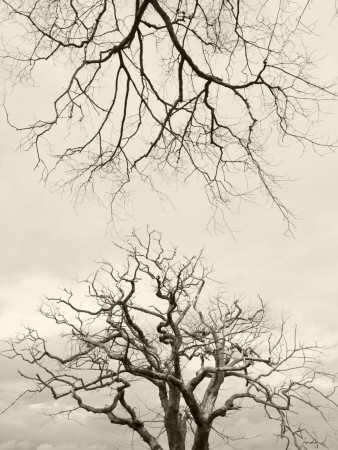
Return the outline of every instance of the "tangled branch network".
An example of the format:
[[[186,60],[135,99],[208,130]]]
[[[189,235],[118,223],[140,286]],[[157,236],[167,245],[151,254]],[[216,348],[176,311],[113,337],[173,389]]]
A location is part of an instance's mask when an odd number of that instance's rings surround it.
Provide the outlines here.
[[[25,149],[35,148],[46,177],[59,172],[56,185],[73,193],[79,198],[96,191],[97,183],[108,181],[111,205],[126,204],[132,186],[140,181],[146,183],[164,199],[163,181],[173,181],[185,184],[192,179],[201,181],[215,215],[239,204],[242,199],[252,200],[262,193],[277,207],[289,225],[292,215],[276,194],[281,180],[274,172],[270,150],[284,138],[318,150],[325,147],[334,149],[336,143],[318,138],[313,128],[322,103],[336,98],[335,85],[320,85],[311,74],[314,62],[305,38],[312,31],[310,2],[291,2],[287,0],[270,0],[263,2],[240,0],[179,0],[174,1],[148,0],[131,2],[102,0],[92,1],[3,0],[5,20],[16,23],[15,37],[3,38],[3,62],[15,83],[23,83],[34,80],[36,69],[44,63],[48,68],[61,64],[67,70],[68,80],[54,100],[51,116],[20,127],[26,133],[21,145]],[[56,135],[65,137],[61,143],[53,141]]]

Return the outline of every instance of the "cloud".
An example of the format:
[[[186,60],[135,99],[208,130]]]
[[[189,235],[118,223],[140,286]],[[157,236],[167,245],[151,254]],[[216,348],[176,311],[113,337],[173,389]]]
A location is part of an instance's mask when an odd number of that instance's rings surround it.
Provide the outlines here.
[[[61,445],[55,445],[48,443],[44,443],[36,447],[33,442],[12,440],[0,444],[0,450],[61,450],[108,450],[112,450],[113,447],[110,444],[109,446],[105,444],[79,445],[74,443],[65,444]]]
[[[21,403],[16,405],[4,414],[0,416],[0,450],[111,450],[120,449],[131,448],[127,445],[131,442],[132,437],[130,433],[126,436],[126,431],[129,432],[124,427],[112,426],[106,418],[92,417],[90,415],[80,418],[81,424],[72,420],[67,420],[59,416],[52,419],[43,414],[45,404],[37,410],[26,404]],[[114,446],[111,445],[112,435],[114,436]],[[17,440],[12,440],[14,435]],[[137,445],[134,450],[138,450]]]
[[[0,450],[32,450],[33,448],[33,444],[27,441],[20,441],[13,440],[2,443],[0,443]]]
[[[75,215],[72,203],[48,192],[33,170],[34,162],[29,155],[6,152],[1,158],[0,171],[0,202],[1,210],[6,212],[0,216],[0,246],[2,251],[0,265],[0,284],[17,283],[27,276],[47,276],[51,274],[55,277],[60,278],[68,277],[70,273],[74,276],[78,273],[101,252],[105,253],[105,248],[111,247],[105,238],[106,230],[106,223],[109,219],[108,212],[95,203],[88,203],[85,208],[79,207],[78,211],[79,215]],[[3,135],[10,133],[6,128]]]
[[[108,446],[104,444],[82,445],[72,444],[54,445],[47,443],[40,445],[35,449],[38,450],[108,450]],[[111,450],[111,446],[110,449]]]

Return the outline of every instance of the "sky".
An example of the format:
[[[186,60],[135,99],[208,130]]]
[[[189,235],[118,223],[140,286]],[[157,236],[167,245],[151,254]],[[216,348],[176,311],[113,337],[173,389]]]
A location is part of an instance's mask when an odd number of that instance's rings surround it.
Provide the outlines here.
[[[285,225],[277,211],[266,205],[246,204],[238,214],[229,213],[229,224],[234,233],[214,234],[206,229],[210,211],[206,202],[201,196],[196,196],[196,186],[192,185],[173,194],[175,209],[164,209],[143,190],[135,193],[134,213],[136,226],[148,224],[163,233],[165,240],[175,243],[186,254],[198,253],[203,247],[206,260],[213,264],[216,278],[225,283],[226,289],[252,301],[259,295],[267,302],[276,320],[283,314],[290,317],[290,322],[296,324],[304,339],[317,340],[334,345],[338,344],[337,313],[338,281],[338,201],[338,155],[328,152],[324,155],[313,154],[310,150],[303,154],[299,148],[280,148],[280,172],[288,175],[292,181],[285,184],[281,195],[285,203],[296,215],[294,237],[285,236]],[[110,211],[91,200],[75,207],[73,201],[45,188],[35,167],[35,154],[17,151],[20,137],[6,122],[4,111],[0,111],[0,232],[0,339],[6,339],[16,333],[22,324],[33,324],[47,334],[51,331],[38,315],[37,309],[45,294],[52,295],[61,287],[72,285],[77,278],[83,278],[95,269],[95,261],[104,258],[120,264],[122,256],[113,244],[109,224]],[[45,416],[54,406],[50,398],[23,398],[11,409],[0,417],[0,450],[104,450],[127,447],[123,432],[114,430],[105,421],[83,418],[83,425],[59,418],[49,419]],[[22,367],[17,361],[0,360],[0,411],[5,409],[27,386],[16,371]],[[319,74],[338,74],[337,22],[333,21],[325,28],[321,28],[317,48],[327,55],[319,70]],[[338,126],[338,108],[332,107],[331,115],[323,121],[323,132],[328,133]],[[338,369],[338,360],[333,351],[329,356],[329,364]],[[254,417],[250,414],[246,428],[254,430]],[[23,97],[17,107],[29,108],[29,101]],[[39,101],[44,105],[44,96],[40,93]],[[258,448],[264,449],[262,442]]]

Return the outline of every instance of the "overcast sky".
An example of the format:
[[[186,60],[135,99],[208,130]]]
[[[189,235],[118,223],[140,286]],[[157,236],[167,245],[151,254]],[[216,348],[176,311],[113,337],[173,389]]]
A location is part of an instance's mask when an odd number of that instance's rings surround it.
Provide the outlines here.
[[[338,280],[338,155],[329,153],[323,156],[313,154],[310,150],[303,155],[298,148],[284,148],[280,150],[280,172],[289,175],[294,181],[285,184],[282,197],[298,218],[295,222],[294,239],[284,236],[285,226],[277,212],[265,205],[244,205],[239,215],[229,215],[229,224],[236,233],[210,234],[205,230],[210,212],[201,195],[197,195],[194,186],[174,195],[176,210],[163,211],[159,205],[142,192],[136,193],[135,222],[138,226],[146,223],[163,232],[165,239],[176,244],[187,254],[196,253],[204,246],[206,259],[214,264],[216,279],[226,282],[227,290],[240,294],[249,299],[256,299],[258,294],[269,303],[274,315],[287,314],[306,338],[320,339],[333,344],[338,343],[337,314]],[[54,294],[59,286],[70,286],[77,277],[84,277],[94,269],[94,260],[104,257],[118,263],[121,257],[112,244],[107,226],[110,212],[94,202],[88,202],[75,208],[71,201],[47,190],[39,180],[39,172],[34,172],[35,154],[15,152],[19,139],[17,133],[6,124],[4,113],[0,111],[1,132],[0,174],[0,338],[4,339],[14,334],[23,322],[35,325],[48,332],[48,327],[39,317],[36,310],[45,293]],[[114,435],[106,423],[99,420],[86,422],[86,427],[58,418],[53,421],[47,420],[43,413],[53,407],[51,400],[45,397],[23,400],[0,418],[0,450],[112,450],[112,439],[117,448],[121,448],[125,442],[122,430]],[[15,362],[1,359],[0,411],[9,405],[25,387],[16,371],[18,367]],[[322,29],[319,46],[327,55],[318,74],[338,74],[337,21]],[[337,128],[338,113],[333,109],[323,126],[324,133]],[[248,427],[254,427],[254,417],[250,414]],[[331,355],[333,366],[336,356]],[[257,448],[264,449],[262,442]]]

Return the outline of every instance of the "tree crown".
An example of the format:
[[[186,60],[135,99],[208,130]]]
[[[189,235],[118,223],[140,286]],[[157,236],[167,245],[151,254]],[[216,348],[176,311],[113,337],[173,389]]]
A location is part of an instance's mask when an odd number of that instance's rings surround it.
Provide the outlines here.
[[[22,126],[26,134],[21,146],[25,149],[36,148],[39,162],[45,167],[44,176],[53,178],[62,189],[68,189],[80,198],[88,192],[96,192],[97,182],[109,183],[113,208],[125,204],[134,183],[145,182],[164,199],[163,180],[185,183],[194,178],[201,180],[218,222],[224,207],[239,204],[242,199],[252,200],[260,192],[267,196],[289,222],[291,213],[279,198],[276,190],[281,180],[275,173],[272,148],[284,140],[320,151],[325,148],[335,148],[334,140],[321,139],[315,131],[318,115],[323,109],[322,102],[336,98],[335,84],[320,84],[312,74],[315,63],[312,53],[306,46],[306,34],[312,32],[310,3],[271,0],[264,2],[205,0],[174,1],[146,0],[128,5],[124,2],[103,0],[95,2],[30,0],[16,0],[9,2],[3,1],[10,21],[16,20],[15,39],[3,39],[4,64],[11,75],[11,82],[34,83],[37,70],[42,64],[51,69],[57,64],[67,67],[67,80],[58,89],[50,114]],[[54,136],[64,136],[65,142],[60,142]]]
[[[299,342],[297,335],[288,336],[285,320],[279,327],[273,324],[262,301],[256,306],[243,306],[243,302],[220,290],[205,300],[205,289],[211,270],[206,268],[200,255],[179,260],[175,249],[165,250],[160,235],[149,230],[146,240],[141,240],[136,233],[130,238],[126,266],[120,271],[106,261],[86,282],[88,293],[81,301],[68,289],[61,298],[48,298],[41,310],[42,314],[63,328],[62,341],[63,353],[52,351],[44,338],[31,328],[9,343],[10,347],[4,354],[9,357],[19,357],[39,370],[35,375],[23,375],[35,382],[35,391],[50,391],[54,399],[71,398],[73,404],[66,413],[72,414],[79,409],[107,417],[112,424],[123,425],[136,432],[152,450],[167,448],[160,435],[165,432],[170,449],[208,449],[210,434],[216,433],[231,443],[231,436],[219,428],[222,419],[229,420],[233,415],[254,405],[263,411],[267,418],[280,424],[279,438],[285,442],[285,448],[310,449],[325,445],[325,438],[318,435],[294,413],[308,408],[319,414],[320,419],[325,421],[325,408],[328,404],[336,407],[335,392],[336,380],[335,375],[323,372],[319,367],[321,348],[316,344],[307,346]],[[141,390],[151,393],[151,400],[142,406],[134,395]],[[160,422],[160,431],[156,430]]]

